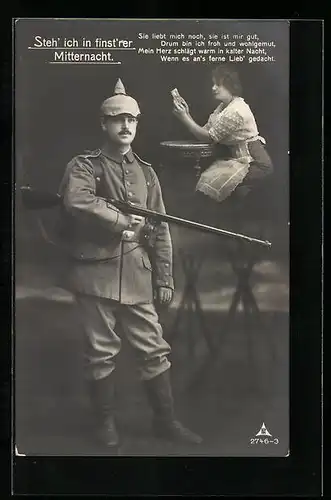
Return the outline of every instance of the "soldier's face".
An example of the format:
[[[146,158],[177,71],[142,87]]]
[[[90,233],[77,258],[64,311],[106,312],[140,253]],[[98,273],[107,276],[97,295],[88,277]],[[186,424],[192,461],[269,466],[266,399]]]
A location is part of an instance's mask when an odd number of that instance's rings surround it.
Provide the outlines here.
[[[119,146],[124,145],[130,145],[134,139],[136,134],[137,124],[138,123],[137,119],[131,115],[126,114],[122,114],[114,117],[108,117],[102,120],[102,128],[106,134],[108,139],[109,140]]]

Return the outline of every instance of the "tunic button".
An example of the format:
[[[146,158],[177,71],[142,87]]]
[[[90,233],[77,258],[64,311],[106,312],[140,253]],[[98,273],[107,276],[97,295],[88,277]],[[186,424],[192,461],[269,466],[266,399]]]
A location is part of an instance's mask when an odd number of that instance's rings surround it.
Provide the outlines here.
[[[129,174],[129,170],[127,168],[125,171],[126,174]]]
[[[130,197],[132,197],[133,193],[131,192],[129,192],[128,195]]]
[[[100,177],[96,177],[96,180],[99,181],[100,181]]]
[[[169,267],[169,263],[167,263],[166,262],[165,267]]]

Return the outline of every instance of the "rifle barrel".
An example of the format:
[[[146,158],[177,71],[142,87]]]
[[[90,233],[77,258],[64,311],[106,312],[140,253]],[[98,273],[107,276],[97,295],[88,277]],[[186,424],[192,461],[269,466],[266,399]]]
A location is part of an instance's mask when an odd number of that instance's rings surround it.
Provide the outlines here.
[[[229,231],[182,218],[168,214],[160,213],[134,204],[130,202],[113,199],[106,200],[125,213],[141,216],[158,221],[163,221],[168,223],[172,222],[187,228],[200,230],[202,232],[214,234],[220,236],[224,236],[233,238],[251,243],[255,243],[267,247],[271,247],[271,243],[266,240],[262,240],[245,235]],[[58,194],[40,191],[27,186],[22,186],[21,191],[23,203],[28,209],[43,209],[51,208],[60,204],[62,197]]]
[[[215,234],[219,236],[225,236],[238,239],[268,247],[271,247],[271,242],[266,240],[262,240],[238,233],[236,233],[200,223],[188,220],[168,214],[162,214],[146,208],[135,205],[130,202],[124,202],[116,200],[111,200],[109,201],[123,211],[130,213],[134,215],[138,215],[166,222],[172,222],[185,227],[193,229],[197,229],[202,232]]]

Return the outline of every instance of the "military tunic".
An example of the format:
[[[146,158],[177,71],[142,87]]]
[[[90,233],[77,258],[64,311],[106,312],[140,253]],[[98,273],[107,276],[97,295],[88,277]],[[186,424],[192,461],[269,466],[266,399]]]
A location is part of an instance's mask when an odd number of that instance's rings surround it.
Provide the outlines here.
[[[60,188],[68,214],[73,217],[72,232],[70,239],[70,251],[74,258],[68,278],[70,287],[76,296],[79,316],[85,336],[85,375],[87,379],[98,379],[110,375],[115,368],[115,359],[121,348],[121,340],[116,330],[116,322],[120,322],[127,339],[136,351],[142,380],[154,378],[170,367],[169,355],[171,348],[163,337],[163,332],[153,301],[153,287],[174,287],[172,272],[172,244],[168,225],[163,223],[159,228],[153,249],[148,251],[140,242],[138,234],[135,242],[122,241],[122,232],[130,227],[130,219],[106,200],[112,198],[131,202],[158,212],[165,212],[160,185],[154,170],[148,165],[148,182],[142,167],[143,161],[130,150],[126,155],[110,155],[102,149],[88,155],[77,156],[69,163]],[[93,161],[99,161],[103,174],[99,180],[95,174]]]
[[[142,162],[131,150],[125,155],[111,155],[99,150],[89,155],[77,156],[68,164],[68,172],[61,188],[64,193],[64,202],[67,210],[73,214],[77,220],[76,233],[72,236],[71,251],[76,259],[69,277],[71,287],[74,291],[119,301],[125,304],[153,302],[153,286],[174,287],[172,272],[172,245],[168,225],[163,223],[159,229],[155,246],[152,252],[148,252],[139,242],[122,242],[121,235],[124,230],[129,228],[129,218],[106,201],[96,196],[98,179],[94,178],[91,158],[98,157],[104,172],[102,191],[104,197],[128,201],[164,214],[165,210],[160,185],[155,172],[149,165],[151,181],[147,187],[145,175],[141,167]]]

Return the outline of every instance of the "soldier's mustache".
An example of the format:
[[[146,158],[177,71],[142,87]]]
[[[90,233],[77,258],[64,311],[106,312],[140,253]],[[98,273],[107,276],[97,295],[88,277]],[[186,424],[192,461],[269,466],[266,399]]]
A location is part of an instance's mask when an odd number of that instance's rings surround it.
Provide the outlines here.
[[[131,132],[128,130],[123,130],[119,132],[119,135],[131,135]]]

